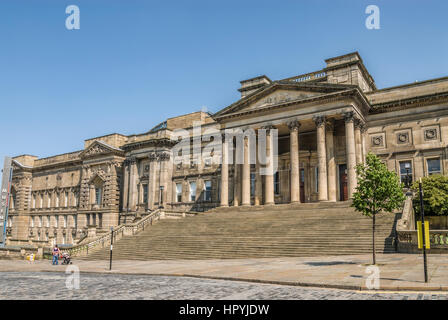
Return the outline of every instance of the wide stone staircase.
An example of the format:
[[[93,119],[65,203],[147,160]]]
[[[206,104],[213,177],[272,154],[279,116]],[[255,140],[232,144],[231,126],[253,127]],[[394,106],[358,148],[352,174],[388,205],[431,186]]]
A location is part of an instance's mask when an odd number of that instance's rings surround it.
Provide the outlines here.
[[[346,201],[337,203],[317,203],[294,205],[278,205],[271,207],[256,207],[220,208],[194,216],[180,219],[163,219],[141,232],[133,236],[126,236],[114,244],[113,259],[146,260],[189,259],[214,259],[283,257],[366,254],[372,251],[372,219],[355,212]],[[395,252],[394,239],[395,224],[400,214],[382,214],[376,218],[376,252],[381,253]],[[107,247],[92,252],[82,259],[97,260],[109,260],[109,248]]]

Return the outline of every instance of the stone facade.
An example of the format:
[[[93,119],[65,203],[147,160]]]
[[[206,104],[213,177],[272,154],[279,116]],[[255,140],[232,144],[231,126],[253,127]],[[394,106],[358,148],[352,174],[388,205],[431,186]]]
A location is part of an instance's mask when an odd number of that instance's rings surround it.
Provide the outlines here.
[[[367,152],[375,152],[393,170],[405,178],[407,173],[413,180],[432,174],[448,174],[448,77],[382,89],[378,89],[357,52],[326,60],[326,67],[320,71],[276,81],[261,76],[241,82],[241,99],[216,113],[197,112],[169,119],[143,134],[128,136],[116,134],[86,140],[84,150],[42,159],[29,155],[15,157],[10,216],[8,220],[8,244],[28,244],[49,245],[53,243],[76,243],[88,235],[88,230],[96,229],[97,234],[119,224],[132,221],[160,207],[170,210],[189,211],[205,211],[217,206],[245,206],[326,201],[344,201],[350,198],[356,186],[355,165],[364,161]],[[273,159],[272,129],[278,129],[278,171],[269,175],[260,175],[260,170],[266,166],[258,161],[251,164],[246,151],[243,164],[217,164],[209,162],[174,164],[172,148],[176,144],[171,138],[176,129],[183,129],[190,133],[199,121],[204,132],[212,127],[224,134],[226,129],[254,130],[267,129],[266,152]],[[222,144],[221,157],[228,157],[233,146],[232,142]],[[244,150],[248,150],[249,138],[244,138]],[[201,141],[202,148],[209,141]]]

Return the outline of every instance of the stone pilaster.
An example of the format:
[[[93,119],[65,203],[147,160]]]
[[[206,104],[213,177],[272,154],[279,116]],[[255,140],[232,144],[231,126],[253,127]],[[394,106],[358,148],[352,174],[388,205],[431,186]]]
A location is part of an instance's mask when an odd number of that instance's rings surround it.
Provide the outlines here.
[[[336,166],[334,152],[334,121],[327,121],[326,126],[326,146],[327,164],[328,186],[328,201],[337,201],[337,192],[336,183],[337,179],[336,174]]]
[[[300,203],[300,185],[299,162],[299,138],[298,131],[299,133],[300,123],[296,120],[294,120],[290,122],[289,121],[288,126],[290,130],[290,170],[291,178],[290,176],[291,181],[290,185],[291,191],[291,203]]]
[[[366,161],[367,150],[366,149],[366,142],[367,126],[363,123],[360,128],[361,130],[361,142],[362,158],[364,164]]]
[[[129,210],[132,211],[136,211],[137,209],[138,191],[137,186],[138,170],[137,165],[137,161],[135,158],[130,160],[130,176],[129,199]]]
[[[346,142],[347,168],[347,172],[348,178],[347,176],[348,188],[348,197],[351,199],[356,188],[357,183],[355,165],[356,167],[356,149],[355,145],[354,122],[354,113],[355,112],[352,111],[344,113],[345,126]]]
[[[318,168],[319,173],[318,178],[318,201],[328,201],[328,196],[327,179],[328,181],[327,172],[327,159],[326,154],[325,131],[325,116],[317,116],[313,118],[315,122],[317,129],[317,146]]]

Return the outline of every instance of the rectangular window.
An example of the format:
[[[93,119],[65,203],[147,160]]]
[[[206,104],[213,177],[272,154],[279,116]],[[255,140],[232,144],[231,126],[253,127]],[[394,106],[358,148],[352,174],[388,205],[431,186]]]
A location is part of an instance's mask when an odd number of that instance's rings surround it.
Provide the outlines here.
[[[437,159],[428,159],[427,161],[428,175],[441,174],[441,165],[440,158],[435,158]]]
[[[279,193],[280,195],[280,186],[279,171],[277,171],[274,175],[274,193],[278,195]]]
[[[96,188],[95,189],[95,204],[97,205],[101,205],[101,203],[102,189],[98,187]]]
[[[204,184],[204,201],[211,201],[212,197],[211,195],[212,193],[212,181],[210,180],[206,180]]]
[[[196,201],[196,182],[191,182],[189,183],[190,189],[190,201]]]
[[[148,186],[149,185],[145,184],[143,186],[143,203],[146,204],[148,203]]]
[[[176,186],[176,201],[178,202],[182,202],[182,183],[177,183]]]
[[[412,162],[410,161],[403,161],[399,163],[400,169],[400,181],[406,185],[409,184],[407,183],[411,184],[413,180],[412,173]]]

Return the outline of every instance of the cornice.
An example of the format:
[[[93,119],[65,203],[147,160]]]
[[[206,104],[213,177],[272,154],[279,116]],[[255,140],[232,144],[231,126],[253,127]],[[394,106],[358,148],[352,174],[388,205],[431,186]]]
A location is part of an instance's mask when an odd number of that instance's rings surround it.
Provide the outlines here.
[[[416,97],[409,98],[407,99],[395,100],[383,103],[373,104],[370,110],[369,114],[377,114],[408,109],[410,107],[414,107],[412,108],[418,107],[425,106],[437,103],[448,102],[448,92],[442,92],[444,93],[439,93],[428,95]]]

